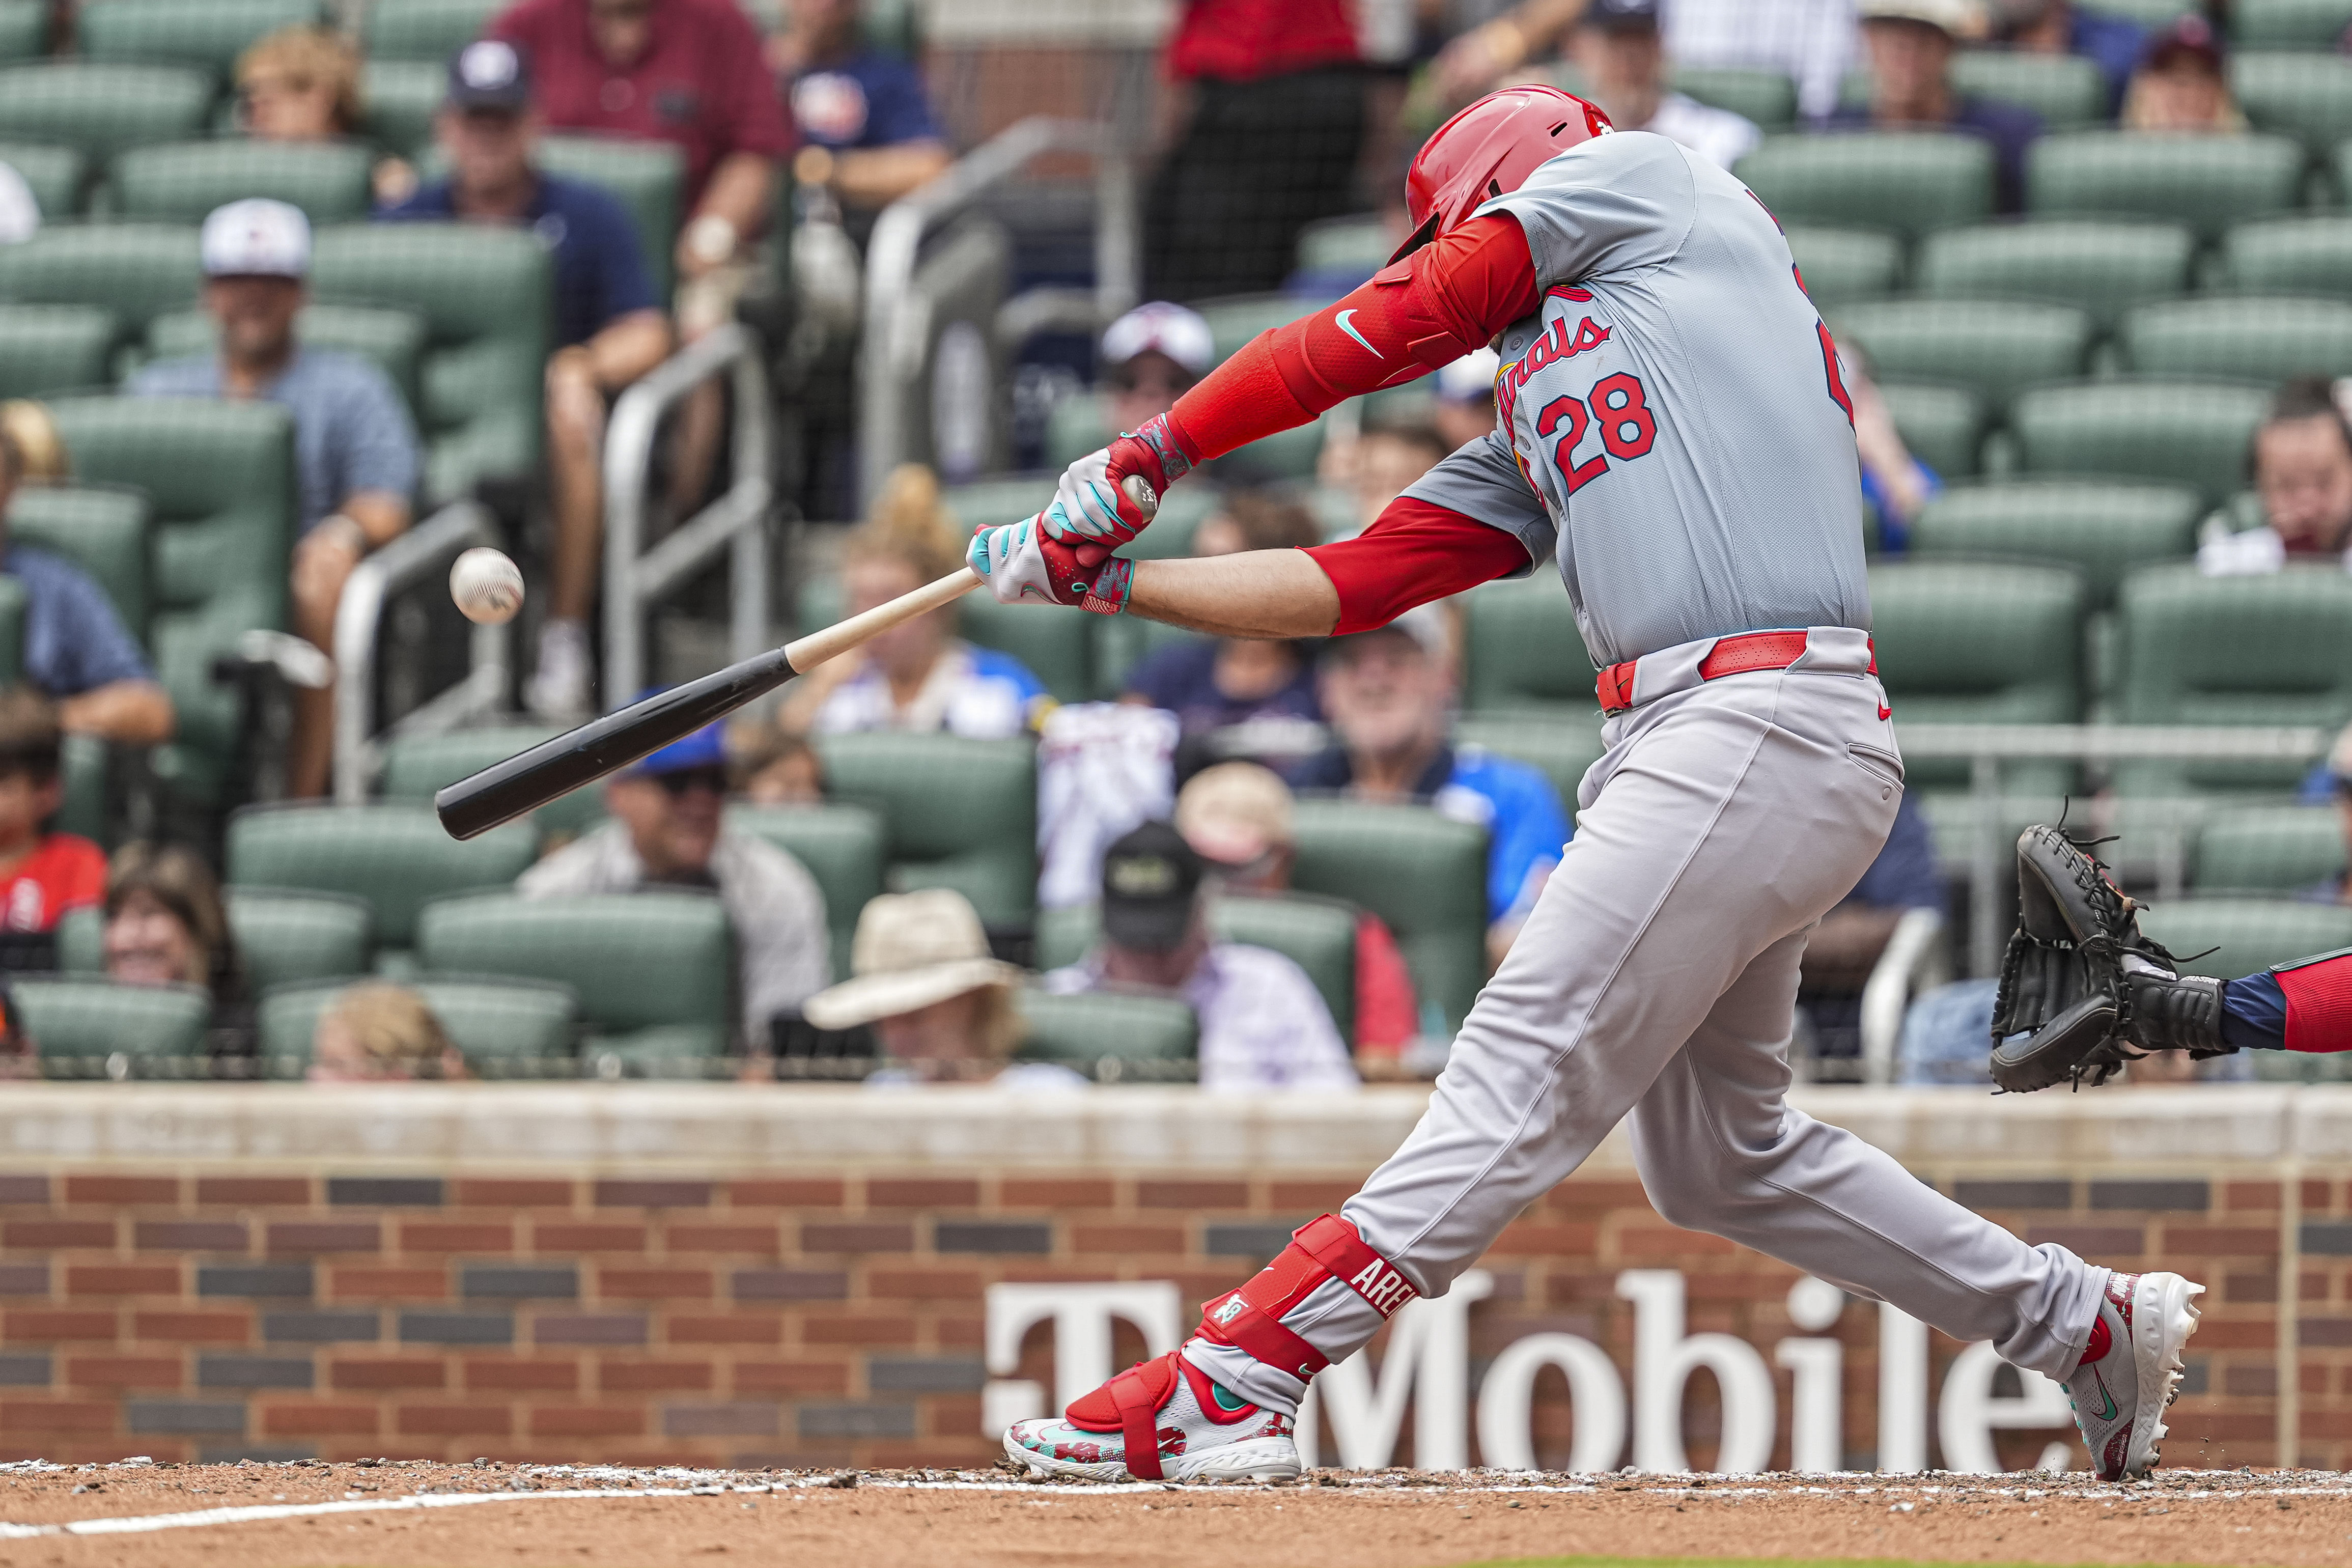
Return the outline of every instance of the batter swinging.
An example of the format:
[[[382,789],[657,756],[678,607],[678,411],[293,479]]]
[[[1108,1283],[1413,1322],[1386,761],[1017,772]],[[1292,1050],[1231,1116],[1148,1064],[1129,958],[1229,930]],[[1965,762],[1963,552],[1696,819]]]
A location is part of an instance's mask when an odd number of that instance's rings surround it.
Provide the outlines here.
[[[1338,1214],[1311,1221],[1255,1279],[1208,1303],[1194,1337],[1047,1418],[1015,1425],[1005,1448],[1034,1472],[1112,1479],[1280,1479],[1298,1472],[1291,1420],[1311,1376],[1361,1347],[1404,1300],[1444,1292],[1524,1206],[1566,1177],[1625,1116],[1647,1194],[1669,1222],[1732,1238],[2066,1384],[2096,1470],[2110,1479],[2152,1467],[2200,1288],[2173,1274],[2116,1275],[2053,1245],[2032,1247],[1915,1180],[1888,1155],[1785,1104],[1798,963],[1811,928],[1870,865],[1893,821],[1904,773],[1870,642],[1855,444],[1837,355],[1772,216],[1741,184],[1660,135],[1613,132],[1598,109],[1550,88],[1500,91],[1458,114],[1423,148],[1407,177],[1417,232],[1384,271],[1327,310],[1258,337],[1149,426],[1071,467],[1045,514],[979,534],[970,556],[1000,600],[1038,599],[1243,637],[1316,637],[1376,628],[1407,608],[1556,559],[1599,677],[1606,752],[1580,784],[1579,829],[1510,952],[1469,1014],[1419,1126]],[[1315,549],[1134,564],[1110,557],[1190,467],[1494,341],[1501,352],[1497,432],[1453,453],[1356,540]]]

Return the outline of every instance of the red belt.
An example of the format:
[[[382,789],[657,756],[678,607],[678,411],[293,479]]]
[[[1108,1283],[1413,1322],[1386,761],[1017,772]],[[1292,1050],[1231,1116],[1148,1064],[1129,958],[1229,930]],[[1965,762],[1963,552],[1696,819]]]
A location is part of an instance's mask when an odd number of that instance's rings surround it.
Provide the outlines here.
[[[1760,670],[1786,668],[1795,663],[1808,649],[1808,632],[1800,630],[1751,633],[1720,638],[1697,668],[1702,681]],[[1595,690],[1604,712],[1613,714],[1626,710],[1633,705],[1633,694],[1638,659],[1613,664],[1599,672]],[[1874,643],[1867,673],[1876,675]]]

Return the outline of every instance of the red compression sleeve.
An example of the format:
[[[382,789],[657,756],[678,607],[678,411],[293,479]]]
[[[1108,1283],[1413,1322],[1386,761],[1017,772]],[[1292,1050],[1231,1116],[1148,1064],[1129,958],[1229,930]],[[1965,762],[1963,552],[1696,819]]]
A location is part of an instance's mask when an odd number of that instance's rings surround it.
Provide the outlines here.
[[[1529,565],[1528,551],[1515,535],[1415,498],[1401,497],[1387,507],[1366,531],[1353,539],[1307,549],[1335,586],[1342,607],[1332,635],[1339,636],[1381,627],[1412,608],[1509,574]]]
[[[1534,311],[1539,298],[1530,252],[1517,219],[1499,214],[1475,219],[1395,264],[1323,311],[1260,334],[1182,396],[1174,406],[1171,420],[1204,460],[1304,423],[1348,398],[1415,378],[1483,345],[1503,328]]]

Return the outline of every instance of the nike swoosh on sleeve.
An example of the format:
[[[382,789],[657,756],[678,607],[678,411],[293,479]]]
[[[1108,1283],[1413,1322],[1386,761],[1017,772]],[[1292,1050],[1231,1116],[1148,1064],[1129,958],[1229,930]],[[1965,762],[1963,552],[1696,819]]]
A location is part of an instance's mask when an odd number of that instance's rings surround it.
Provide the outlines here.
[[[1357,311],[1353,308],[1338,312],[1334,319],[1335,323],[1341,331],[1363,347],[1377,359],[1384,358],[1354,326],[1350,319]]]

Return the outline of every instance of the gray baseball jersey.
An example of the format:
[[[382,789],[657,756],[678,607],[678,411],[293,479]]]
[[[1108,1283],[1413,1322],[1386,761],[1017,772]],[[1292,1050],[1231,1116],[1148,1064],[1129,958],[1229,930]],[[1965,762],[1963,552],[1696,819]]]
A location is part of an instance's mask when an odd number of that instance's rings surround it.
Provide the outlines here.
[[[1453,454],[1405,493],[1517,533],[1536,561],[1555,552],[1591,657],[1602,666],[1698,639],[1766,628],[1869,627],[1857,460],[1847,395],[1830,335],[1799,285],[1790,250],[1769,212],[1736,179],[1661,135],[1628,132],[1597,137],[1553,159],[1480,212],[1512,214],[1525,230],[1542,296],[1540,310],[1502,334],[1497,432]]]

